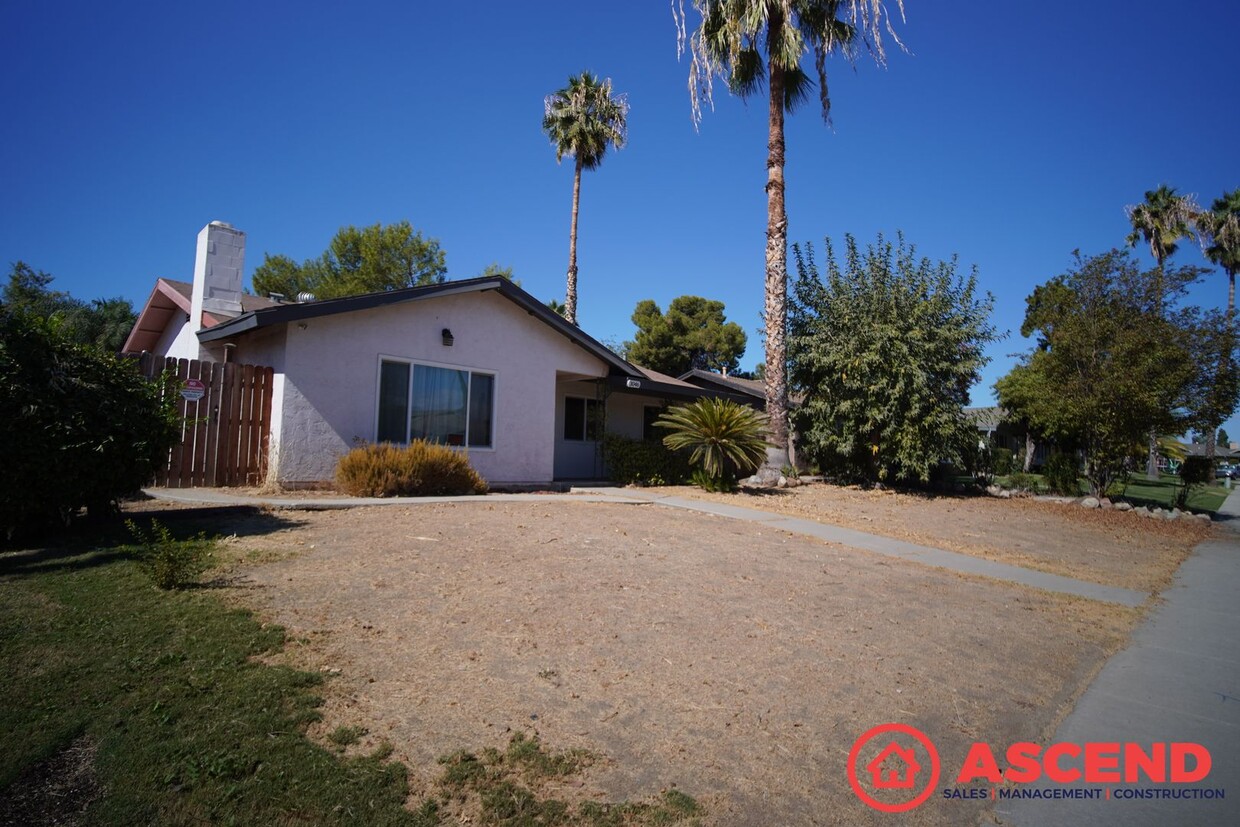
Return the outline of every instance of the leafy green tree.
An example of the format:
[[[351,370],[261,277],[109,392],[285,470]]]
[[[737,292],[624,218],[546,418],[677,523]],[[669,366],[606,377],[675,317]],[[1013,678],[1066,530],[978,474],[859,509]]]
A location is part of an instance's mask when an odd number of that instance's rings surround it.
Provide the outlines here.
[[[945,460],[962,466],[977,446],[977,432],[962,410],[969,400],[969,389],[988,360],[982,350],[999,337],[989,320],[993,300],[989,295],[977,296],[976,271],[965,277],[958,274],[955,260],[937,263],[915,257],[915,248],[902,239],[894,246],[880,235],[877,242],[861,252],[852,236],[847,236],[842,264],[836,260],[829,238],[826,243],[825,276],[819,270],[812,245],[793,246],[797,267],[789,325],[789,371],[794,390],[805,397],[795,414],[799,447],[825,468],[837,468],[869,480],[929,480],[932,469]]]
[[[582,170],[593,170],[600,166],[609,146],[622,149],[627,139],[627,116],[629,107],[625,94],[613,94],[611,79],[601,80],[587,71],[569,78],[568,85],[545,98],[542,128],[555,148],[557,163],[567,156],[574,158],[574,172],[570,242],[564,317],[571,323],[577,324],[577,239],[581,176]]]
[[[36,271],[24,262],[18,261],[12,265],[9,280],[0,293],[0,300],[15,311],[43,319],[56,319],[60,333],[75,343],[97,347],[107,352],[119,353],[135,322],[136,315],[129,300],[121,298],[98,299],[87,302],[73,297],[68,293],[51,289],[52,276],[42,271]]]
[[[252,280],[255,291],[261,295],[279,293],[291,299],[303,292],[311,293],[319,300],[443,282],[446,276],[445,254],[436,239],[426,238],[405,220],[389,225],[377,224],[361,228],[350,226],[342,227],[333,238],[328,248],[319,258],[308,260],[300,265],[286,256],[265,254],[263,263],[255,269]]]
[[[1195,372],[1183,331],[1166,314],[1202,272],[1196,267],[1139,270],[1130,253],[1114,250],[1093,257],[1076,256],[1074,267],[1035,289],[1029,297],[1021,335],[1037,337],[1037,346],[995,385],[1000,404],[1064,447],[1080,447],[1085,458],[1085,475],[1094,494],[1103,494],[1151,433],[1180,433],[1184,422],[1180,408]]]
[[[675,377],[693,368],[724,373],[735,373],[746,345],[746,335],[738,323],[726,321],[723,302],[710,300],[696,296],[682,296],[672,300],[665,315],[653,300],[643,300],[637,304],[632,320],[639,330],[628,348],[628,359],[646,367]]]
[[[1126,240],[1130,247],[1136,247],[1142,240],[1148,245],[1157,265],[1157,276],[1161,278],[1166,261],[1178,248],[1179,241],[1193,235],[1199,211],[1192,199],[1178,194],[1176,190],[1164,184],[1155,190],[1147,191],[1143,203],[1128,206],[1126,210],[1132,229]],[[1154,478],[1158,476],[1158,460],[1157,433],[1151,432],[1148,436],[1147,475]],[[1159,305],[1154,311],[1161,314],[1162,309]],[[1162,291],[1155,288],[1155,295],[1160,295]]]
[[[1227,446],[1230,442],[1229,436],[1225,429],[1221,428],[1217,430],[1216,440],[1217,438],[1217,444]]]
[[[513,269],[511,266],[502,266],[495,262],[491,262],[478,274],[478,278],[499,276],[520,286],[520,282],[514,280]]]
[[[681,54],[687,41],[691,59],[689,85],[694,124],[700,123],[702,101],[712,104],[713,79],[723,79],[732,93],[744,99],[765,92],[768,104],[767,225],[765,260],[765,322],[766,410],[770,418],[772,451],[762,472],[769,478],[788,462],[788,392],[786,360],[787,287],[787,218],[785,204],[785,116],[809,99],[815,83],[801,63],[808,53],[813,53],[819,103],[825,123],[830,123],[830,101],[825,58],[838,52],[853,63],[861,43],[881,66],[885,63],[884,32],[897,41],[883,0],[692,0],[702,22],[689,33],[683,0],[672,5]],[[902,15],[903,0],[895,0]]]
[[[670,430],[663,442],[671,451],[689,451],[689,462],[701,472],[694,477],[695,483],[708,490],[734,490],[738,475],[755,470],[765,457],[767,443],[765,438],[766,418],[754,409],[730,400],[707,397],[685,405],[673,406],[655,420],[656,426]]]
[[[1228,295],[1227,308],[1229,315],[1235,313],[1235,277],[1240,268],[1240,187],[1213,201],[1210,211],[1202,212],[1198,217],[1197,225],[1202,238],[1205,254],[1208,260],[1224,269],[1228,277]]]
[[[140,376],[135,360],[124,359],[91,344],[80,343],[69,335],[62,317],[42,317],[13,307],[0,303],[0,421],[4,421],[5,437],[0,443],[0,464],[11,483],[0,487],[0,532],[11,538],[16,533],[69,522],[83,506],[94,516],[114,510],[116,499],[134,492],[149,480],[179,434],[179,424],[171,404],[172,394],[161,395],[160,386]]]
[[[1215,439],[1219,425],[1234,413],[1240,398],[1240,367],[1236,358],[1237,331],[1234,315],[1218,310],[1203,311],[1191,308],[1177,316],[1176,322],[1181,331],[1181,340],[1190,357],[1194,369],[1182,403],[1187,425],[1204,436],[1205,456],[1211,460],[1215,457],[1217,443]]]

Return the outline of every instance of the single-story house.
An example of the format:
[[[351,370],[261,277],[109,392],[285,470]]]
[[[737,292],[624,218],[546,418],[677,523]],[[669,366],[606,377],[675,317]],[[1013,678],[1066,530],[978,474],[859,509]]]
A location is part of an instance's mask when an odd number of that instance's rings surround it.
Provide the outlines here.
[[[293,488],[331,481],[338,459],[359,443],[427,439],[466,449],[472,465],[493,485],[533,485],[606,476],[598,447],[604,430],[635,438],[650,435],[653,419],[665,405],[708,396],[740,396],[711,390],[632,365],[510,281],[499,277],[485,277],[320,301],[249,296],[242,289],[245,233],[216,221],[199,233],[192,284],[159,278],[135,325],[124,350],[196,360],[264,365],[274,368],[268,479]]]
[[[1030,469],[1041,467],[1050,455],[1050,446],[1044,441],[1036,441],[1027,430],[1013,425],[1006,410],[997,406],[964,408],[964,414],[974,425],[979,433],[980,438],[995,448],[1004,448],[1011,451],[1017,471],[1026,466]]]

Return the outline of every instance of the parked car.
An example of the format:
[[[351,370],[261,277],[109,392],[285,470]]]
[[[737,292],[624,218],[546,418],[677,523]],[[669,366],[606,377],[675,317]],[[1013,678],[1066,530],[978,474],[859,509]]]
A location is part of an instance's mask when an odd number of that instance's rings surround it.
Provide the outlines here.
[[[1235,479],[1240,478],[1240,466],[1227,463],[1222,463],[1217,466],[1215,475],[1216,479],[1224,479],[1222,478]]]

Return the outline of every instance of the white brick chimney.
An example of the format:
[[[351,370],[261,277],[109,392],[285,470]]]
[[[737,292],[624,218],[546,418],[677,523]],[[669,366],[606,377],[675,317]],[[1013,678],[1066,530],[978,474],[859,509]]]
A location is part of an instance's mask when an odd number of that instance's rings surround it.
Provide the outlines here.
[[[241,300],[245,245],[245,233],[222,221],[212,221],[198,234],[190,315],[191,325],[195,330],[210,325],[203,318],[204,312],[221,320],[242,314]]]

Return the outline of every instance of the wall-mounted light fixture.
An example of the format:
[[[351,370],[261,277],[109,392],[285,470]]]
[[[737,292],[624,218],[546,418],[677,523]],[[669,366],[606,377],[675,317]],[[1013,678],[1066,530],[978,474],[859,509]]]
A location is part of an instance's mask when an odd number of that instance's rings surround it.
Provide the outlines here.
[[[299,322],[297,326],[300,330],[306,330],[308,326],[305,322]]]
[[[442,342],[444,346],[453,346],[454,342],[454,338],[451,330],[447,328],[442,328]]]

